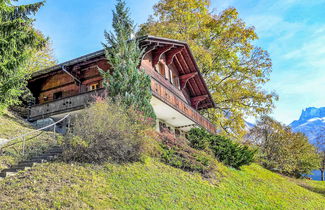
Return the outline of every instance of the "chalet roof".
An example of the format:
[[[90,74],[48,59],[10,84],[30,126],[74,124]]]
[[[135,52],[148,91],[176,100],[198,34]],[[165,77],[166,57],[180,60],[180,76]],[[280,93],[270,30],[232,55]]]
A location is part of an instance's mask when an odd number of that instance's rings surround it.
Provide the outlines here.
[[[184,56],[191,64],[192,68],[187,69],[183,69],[185,75],[186,74],[197,72],[198,76],[192,79],[191,78],[191,83],[197,85],[195,86],[201,87],[194,90],[192,90],[192,94],[197,96],[202,95],[208,95],[206,102],[208,104],[206,108],[215,107],[215,105],[210,93],[203,78],[199,69],[192,53],[187,43],[182,41],[165,38],[150,36],[144,36],[139,38],[141,47],[142,46],[150,47],[154,46],[154,48],[166,46],[172,46],[173,48],[180,47],[184,47],[186,50]],[[46,69],[41,70],[32,74],[31,80],[36,80],[43,77],[48,74],[52,74],[58,72],[62,70],[62,66],[71,66],[88,61],[90,61],[99,57],[105,57],[105,50],[100,50],[95,52],[94,52],[62,63]]]

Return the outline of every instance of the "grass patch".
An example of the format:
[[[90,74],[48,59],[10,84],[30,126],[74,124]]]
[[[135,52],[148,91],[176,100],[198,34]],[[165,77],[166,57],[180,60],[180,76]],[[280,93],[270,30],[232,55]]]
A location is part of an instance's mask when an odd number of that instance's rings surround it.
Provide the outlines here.
[[[271,172],[255,164],[245,167],[240,171],[225,167],[221,163],[218,167],[217,182],[213,183],[205,179],[198,173],[189,173],[166,165],[154,159],[148,159],[143,163],[131,163],[122,165],[109,163],[102,165],[54,163],[41,165],[28,172],[21,173],[17,176],[0,181],[0,206],[6,209],[15,208],[56,208],[133,209],[182,209],[186,208],[201,209],[317,209],[325,209],[325,196],[300,186],[302,183],[312,186],[314,182],[290,179]],[[315,186],[321,185],[315,182]]]

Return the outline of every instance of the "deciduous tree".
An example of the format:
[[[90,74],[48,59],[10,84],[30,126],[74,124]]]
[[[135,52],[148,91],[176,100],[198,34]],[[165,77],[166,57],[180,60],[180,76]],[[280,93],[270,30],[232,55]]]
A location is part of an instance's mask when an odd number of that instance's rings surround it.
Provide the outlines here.
[[[218,14],[210,8],[210,0],[160,0],[154,7],[154,15],[149,18],[147,22],[141,25],[141,35],[147,34],[186,41],[190,46],[211,92],[216,105],[216,109],[211,109],[203,113],[221,129],[228,134],[240,137],[245,133],[245,127],[244,116],[255,116],[262,114],[269,113],[273,107],[273,102],[277,97],[276,93],[271,93],[264,90],[263,86],[269,79],[272,64],[268,52],[252,44],[258,38],[253,27],[247,27],[244,21],[239,18],[239,14],[235,8],[230,8],[225,10]]]
[[[43,47],[40,49],[33,49],[33,52],[32,50],[31,55],[26,64],[26,67],[25,67],[28,71],[28,73],[32,74],[32,73],[48,68],[57,64],[58,63],[54,55],[54,53],[50,42],[47,42],[44,47]]]
[[[268,116],[262,116],[255,126],[251,130],[248,136],[248,139],[258,146],[260,150],[260,162],[267,168],[286,175],[298,177],[305,174],[309,174],[313,170],[318,168],[320,160],[315,147],[308,142],[308,138],[302,133],[295,133],[291,131],[291,128],[280,123]]]

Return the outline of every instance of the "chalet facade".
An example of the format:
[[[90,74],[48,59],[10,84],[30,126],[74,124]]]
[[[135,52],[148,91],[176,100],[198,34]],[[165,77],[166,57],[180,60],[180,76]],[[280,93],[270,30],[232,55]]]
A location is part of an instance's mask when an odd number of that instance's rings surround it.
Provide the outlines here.
[[[202,77],[192,54],[187,44],[179,41],[161,38],[145,36],[139,44],[146,50],[141,62],[140,68],[144,69],[151,78],[151,87],[153,96],[151,103],[157,117],[157,130],[165,128],[169,129],[177,135],[187,132],[190,128],[199,126],[205,128],[214,134],[215,126],[202,116],[198,111],[202,109],[213,108],[214,104],[205,82]],[[69,112],[75,112],[82,109],[90,103],[94,101],[94,95],[104,96],[104,91],[102,78],[98,71],[98,67],[104,70],[109,70],[110,67],[105,57],[104,49],[75,59],[47,69],[34,73],[28,83],[28,86],[36,100],[36,104],[31,107],[29,117],[30,121],[34,121],[47,118],[59,118]]]

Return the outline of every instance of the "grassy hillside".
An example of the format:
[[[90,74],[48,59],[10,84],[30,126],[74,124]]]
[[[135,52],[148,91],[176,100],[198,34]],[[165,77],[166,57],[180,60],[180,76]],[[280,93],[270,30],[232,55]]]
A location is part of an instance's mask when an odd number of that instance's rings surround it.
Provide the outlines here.
[[[222,209],[237,209],[241,208],[260,209],[325,209],[325,188],[324,183],[309,181],[301,181],[297,183],[293,180],[278,175],[266,170],[255,164],[245,167],[240,172],[220,166],[221,173],[217,177],[218,182],[212,183],[203,179],[197,174],[191,174],[165,165],[149,158],[145,163],[136,163],[124,165],[107,164],[102,166],[86,165],[74,165],[62,163],[53,163],[39,166],[32,170],[4,180],[0,181],[0,207],[7,208],[91,208],[101,209],[105,208],[122,209],[140,209],[144,208],[157,209],[184,208],[205,209],[209,208]]]
[[[9,145],[16,143],[15,145],[2,149],[2,154],[0,157],[0,170],[1,170],[15,164],[20,160],[25,159],[36,154],[43,152],[47,148],[52,145],[53,145],[57,142],[53,137],[53,133],[49,132],[38,132],[26,137],[25,155],[22,155],[23,144],[21,143],[22,139],[17,139],[6,144]],[[11,112],[7,111],[2,115],[0,115],[0,139],[10,139],[32,131],[34,130],[28,123]],[[0,141],[0,150],[2,146],[3,146]]]
[[[31,170],[20,173],[16,176],[0,180],[0,209],[25,208],[39,208],[43,209],[54,208],[70,208],[77,209],[81,208],[110,209],[179,209],[183,208],[206,209],[325,209],[325,183],[305,180],[298,180],[287,178],[271,172],[255,164],[243,167],[240,171],[226,167],[219,163],[215,179],[206,180],[199,174],[186,172],[166,165],[154,159],[149,158],[142,162],[121,165],[108,163],[103,165],[79,164],[70,164],[59,162],[39,165]],[[15,125],[30,129],[19,120]],[[43,140],[36,138],[35,142],[39,143]]]

